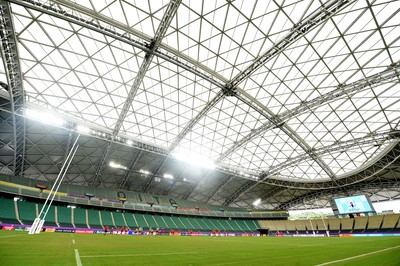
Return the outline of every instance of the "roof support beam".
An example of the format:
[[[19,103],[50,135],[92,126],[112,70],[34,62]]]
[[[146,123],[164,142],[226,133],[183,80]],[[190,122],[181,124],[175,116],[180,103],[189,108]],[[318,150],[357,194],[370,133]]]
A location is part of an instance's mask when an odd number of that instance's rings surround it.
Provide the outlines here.
[[[241,196],[256,186],[260,183],[264,183],[274,185],[293,188],[316,189],[341,188],[364,180],[378,173],[400,157],[400,145],[396,144],[394,148],[381,158],[378,162],[367,169],[351,176],[329,181],[313,182],[308,182],[290,181],[273,178],[271,177],[279,177],[279,172],[284,169],[290,167],[310,158],[309,153],[305,153],[290,159],[280,164],[273,167],[267,172],[262,173],[258,181],[248,180],[243,186],[239,188],[224,202],[223,206],[228,206]],[[365,137],[337,143],[317,149],[313,151],[316,156],[320,156],[324,154],[329,153],[348,150],[354,147],[359,147],[367,145],[380,145],[389,142],[399,143],[400,139],[400,131],[395,131],[397,130],[384,133],[378,133]]]
[[[171,0],[161,20],[154,37],[151,41],[147,46],[150,51],[146,52],[144,59],[140,67],[137,75],[130,90],[127,98],[122,109],[115,127],[113,131],[113,136],[117,136],[127,115],[132,104],[134,98],[140,86],[154,56],[154,52],[158,49],[159,45],[164,37],[165,34],[182,0]]]
[[[342,151],[346,151],[351,149],[355,147],[361,147],[367,145],[381,145],[388,142],[396,142],[400,141],[400,131],[396,130],[387,132],[371,134],[364,137],[353,139],[347,141],[337,142],[331,145],[318,148],[311,151],[317,156],[321,156],[325,154],[335,152]],[[299,163],[310,159],[309,152],[307,152],[294,157],[289,159],[284,162],[274,166],[269,169],[269,170],[262,173],[258,182],[262,182],[268,178],[272,176],[279,176],[279,172],[283,170],[298,164]]]
[[[168,150],[170,150],[168,152],[170,155],[179,144],[182,139],[186,136],[186,134],[190,132],[193,128],[207,112],[217,104],[223,97],[223,93],[219,92],[215,98],[211,101],[207,103],[205,107],[191,120],[179,134],[170,146]],[[143,192],[147,193],[150,188],[154,178],[150,178],[143,188]],[[154,175],[158,175],[160,170],[161,170],[161,167],[157,166],[153,171]],[[164,157],[162,162],[160,162],[161,166],[164,165],[168,157]]]
[[[232,176],[227,176],[225,177],[224,177],[219,181],[217,185],[214,186],[214,190],[213,188],[210,193],[207,196],[205,200],[205,203],[208,203],[214,195],[215,195],[225,187],[233,178]]]
[[[274,124],[274,128],[279,128],[300,147],[321,167],[332,180],[336,179],[335,175],[325,162],[320,159],[317,155],[313,153],[313,151],[309,145],[293,130],[277,117],[273,115],[271,111],[262,104],[256,99],[250,95],[243,91],[238,95],[236,97],[259,112],[262,115],[269,120],[269,122]],[[243,94],[246,97],[242,97]]]
[[[394,63],[396,64],[391,65],[385,70],[379,73],[357,81],[347,85],[345,84],[341,84],[334,90],[311,100],[303,103],[294,108],[281,113],[271,120],[251,132],[228,149],[216,160],[220,163],[238,149],[242,147],[253,139],[276,127],[277,124],[282,125],[286,122],[295,117],[306,112],[309,112],[323,105],[343,97],[350,97],[355,94],[365,90],[374,88],[386,83],[399,79],[400,71],[400,62]],[[277,123],[275,119],[281,123],[281,124]]]
[[[288,47],[294,42],[307,33],[311,31],[334,15],[336,13],[342,10],[350,4],[356,0],[333,0],[325,3],[311,14],[300,22],[294,25],[292,29],[281,39],[277,42],[260,56],[257,58],[248,66],[227,83],[226,86],[227,90],[231,90],[238,86],[241,82],[247,78],[267,62],[271,59],[275,57]]]
[[[1,53],[2,59],[8,84],[3,83],[0,85],[8,91],[10,96],[11,109],[13,122],[14,140],[14,167],[13,171],[15,176],[22,176],[24,169],[25,143],[25,121],[23,116],[24,112],[25,103],[21,69],[20,68],[19,56],[16,37],[13,23],[11,15],[11,11],[10,4],[5,1],[0,1],[0,27]]]
[[[211,108],[210,107],[214,106],[213,103],[217,103],[223,96],[235,96],[242,100],[243,102],[243,97],[239,98],[237,93],[245,94],[245,92],[241,90],[236,86],[248,77],[261,66],[280,53],[287,47],[297,40],[302,36],[316,27],[332,16],[332,15],[341,10],[354,0],[349,1],[347,0],[336,0],[334,1],[330,1],[310,15],[301,22],[294,26],[290,32],[282,39],[269,49],[235,77],[226,83],[223,87],[219,86],[222,90],[221,92],[217,94],[215,98],[202,110],[196,118],[191,121],[187,127],[181,133],[174,143],[174,146],[177,146],[187,133],[193,129],[194,124],[198,122]],[[328,171],[327,173],[333,177],[333,173],[324,166],[324,170]],[[317,160],[319,164],[323,164],[323,161]],[[252,104],[249,106],[255,108]],[[244,101],[248,104],[248,101]],[[302,141],[304,145],[306,143]]]
[[[133,159],[132,157],[131,162],[129,166],[128,165],[128,169],[134,169],[136,164],[142,153],[142,150],[139,150],[139,151],[135,153]],[[126,172],[122,180],[122,181],[119,186],[120,189],[124,189],[124,188],[127,183],[130,176],[132,172],[133,171],[126,171]]]
[[[161,20],[154,37],[149,44],[146,45],[146,48],[150,50],[145,53],[144,59],[134,80],[130,91],[129,92],[112,133],[112,139],[115,139],[119,132],[128,113],[131,108],[132,104],[140,85],[141,84],[150,65],[154,56],[154,51],[156,51],[164,36],[182,0],[171,0]],[[108,157],[112,143],[113,142],[109,142],[98,166],[92,185],[94,186],[96,181],[100,176],[103,170],[105,163]],[[144,188],[148,189],[149,186],[146,186],[148,181]]]
[[[152,51],[149,46],[152,41],[151,37],[126,25],[94,11],[90,9],[70,1],[60,0],[53,0],[57,5],[49,5],[47,1],[13,0],[9,0],[9,2],[50,15],[69,22],[110,37],[116,40],[120,41],[154,55],[180,67],[198,76],[203,79],[208,81],[218,87],[223,88],[226,79],[219,74],[186,55],[167,45],[162,43],[159,44],[158,48]]]

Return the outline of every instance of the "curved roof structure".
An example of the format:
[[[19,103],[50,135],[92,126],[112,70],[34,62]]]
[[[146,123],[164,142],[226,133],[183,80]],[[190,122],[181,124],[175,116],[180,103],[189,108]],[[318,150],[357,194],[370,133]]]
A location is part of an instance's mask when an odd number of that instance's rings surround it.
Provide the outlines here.
[[[62,169],[76,139],[79,145],[65,176],[66,183],[126,189],[224,205],[246,207],[259,197],[263,208],[301,208],[312,202],[311,206],[327,206],[331,195],[363,192],[376,195],[375,201],[399,197],[400,83],[400,1],[260,1],[202,1],[186,0],[156,1],[93,0],[77,1],[60,0],[46,1],[9,0],[0,2],[2,68],[0,72],[2,133],[0,167],[3,173],[53,181]]]

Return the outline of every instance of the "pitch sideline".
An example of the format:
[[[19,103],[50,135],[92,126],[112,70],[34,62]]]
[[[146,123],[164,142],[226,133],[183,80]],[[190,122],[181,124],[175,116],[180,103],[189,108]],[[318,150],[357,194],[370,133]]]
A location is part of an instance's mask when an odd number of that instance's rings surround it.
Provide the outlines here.
[[[362,254],[356,256],[350,257],[343,259],[327,262],[320,264],[314,265],[317,266],[322,266],[336,263],[350,260],[367,256],[374,254],[380,253],[383,252],[390,250],[395,249],[400,247],[400,245],[399,245],[397,246],[396,246],[384,249],[371,252]]]

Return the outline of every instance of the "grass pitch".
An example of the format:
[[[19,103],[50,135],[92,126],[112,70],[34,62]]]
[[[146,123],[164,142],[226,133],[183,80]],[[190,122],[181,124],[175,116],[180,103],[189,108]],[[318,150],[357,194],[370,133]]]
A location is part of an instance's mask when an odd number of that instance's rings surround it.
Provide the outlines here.
[[[29,235],[25,232],[7,231],[0,231],[0,265],[79,265],[79,259],[82,265],[316,265],[329,263],[324,265],[400,265],[400,237],[357,237],[345,238],[333,237],[329,238],[309,237],[305,238],[287,237],[187,237],[152,236],[112,235],[85,235],[65,233],[42,233],[38,235]]]

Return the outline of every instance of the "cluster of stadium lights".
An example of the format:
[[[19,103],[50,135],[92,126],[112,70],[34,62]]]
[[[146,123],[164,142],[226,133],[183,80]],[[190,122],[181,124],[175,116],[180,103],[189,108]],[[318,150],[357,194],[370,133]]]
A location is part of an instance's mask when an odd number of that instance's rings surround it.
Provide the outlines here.
[[[220,166],[216,166],[216,169],[221,170],[221,171],[230,173],[234,175],[242,177],[247,179],[252,180],[258,181],[260,178],[258,175],[254,174],[246,173],[242,171],[226,167],[225,167],[221,165]]]
[[[260,180],[257,175],[248,173],[219,165],[217,165],[211,160],[201,155],[193,153],[183,152],[176,152],[171,155],[176,159],[195,166],[212,170],[214,169],[230,173],[251,180]],[[46,124],[50,124],[54,126],[72,129],[68,126],[71,122],[44,111],[40,111],[29,108],[25,109],[25,115],[29,118]],[[110,133],[95,129],[90,128],[86,126],[77,124],[77,126],[71,127],[79,133],[117,142],[122,144],[131,146],[140,145],[130,139],[118,136],[114,137]],[[120,168],[118,169],[128,170],[127,167],[111,162],[109,167]],[[141,173],[145,175],[151,175],[153,174],[146,170],[140,170]],[[171,174],[165,174],[163,178],[170,179],[175,179]],[[167,155],[166,151],[159,149],[157,152]]]
[[[127,167],[115,162],[111,161],[109,164],[110,167],[118,169],[127,170],[125,171],[130,171]],[[152,173],[147,170],[140,169],[138,172],[144,175],[153,175]],[[162,176],[166,179],[174,179],[174,176],[170,174],[167,173]],[[184,177],[183,181],[187,181],[186,177],[185,179]],[[158,177],[159,178],[157,175],[156,178]]]

